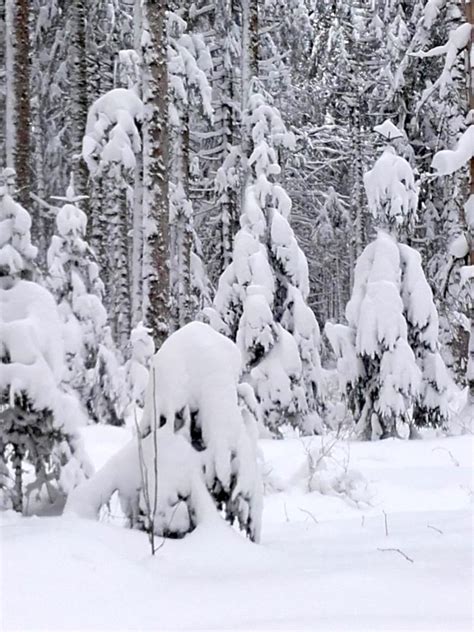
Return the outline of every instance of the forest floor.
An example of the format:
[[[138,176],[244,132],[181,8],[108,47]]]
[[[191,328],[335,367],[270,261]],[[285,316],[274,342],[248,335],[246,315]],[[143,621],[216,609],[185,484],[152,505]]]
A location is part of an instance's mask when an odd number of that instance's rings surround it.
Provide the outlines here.
[[[473,565],[473,436],[410,441],[390,440],[373,443],[323,441],[323,459],[320,438],[305,440],[262,441],[266,488],[261,545],[253,545],[227,526],[211,531],[199,528],[182,541],[166,541],[153,558],[145,535],[112,523],[81,520],[69,516],[20,518],[12,512],[0,513],[1,541],[0,629],[5,630],[265,630],[430,631],[458,632],[472,629]],[[85,430],[86,444],[97,467],[128,440],[127,430],[95,426]],[[309,464],[318,469],[311,481]]]

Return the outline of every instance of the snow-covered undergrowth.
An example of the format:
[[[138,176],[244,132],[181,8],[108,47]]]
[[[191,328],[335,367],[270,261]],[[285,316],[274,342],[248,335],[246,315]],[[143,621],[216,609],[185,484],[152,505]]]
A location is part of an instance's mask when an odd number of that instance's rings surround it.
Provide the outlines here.
[[[0,600],[3,629],[119,630],[172,629],[400,630],[457,631],[472,629],[472,458],[474,443],[472,436],[405,441],[390,439],[380,442],[329,442],[328,438],[261,440],[266,488],[261,545],[254,545],[221,521],[198,529],[181,541],[167,540],[152,559],[144,533],[109,524],[67,517],[53,518],[21,518],[11,512],[0,514],[2,545]],[[130,440],[127,429],[94,426],[82,430],[89,455],[97,469]],[[310,455],[314,463],[321,455],[326,478],[319,476],[311,483]],[[357,502],[344,492],[356,488],[360,496]],[[319,479],[332,484],[321,490]]]

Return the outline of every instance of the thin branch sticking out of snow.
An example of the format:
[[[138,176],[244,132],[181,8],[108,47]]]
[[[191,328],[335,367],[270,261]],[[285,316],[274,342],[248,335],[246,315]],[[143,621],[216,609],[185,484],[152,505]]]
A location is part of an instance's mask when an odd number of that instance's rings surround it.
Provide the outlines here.
[[[396,552],[403,556],[405,559],[411,563],[414,563],[414,560],[405,554],[404,552],[397,548],[379,548],[376,550],[384,552],[388,551],[395,552]]]

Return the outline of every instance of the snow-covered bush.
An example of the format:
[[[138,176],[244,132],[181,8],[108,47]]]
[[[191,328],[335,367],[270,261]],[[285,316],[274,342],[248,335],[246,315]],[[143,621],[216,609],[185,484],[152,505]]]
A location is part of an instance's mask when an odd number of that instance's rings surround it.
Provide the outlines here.
[[[249,134],[252,139],[252,150],[248,159],[249,183],[245,191],[239,231],[235,237],[232,261],[221,276],[213,307],[204,311],[203,317],[218,330],[235,340],[242,353],[245,380],[252,385],[261,407],[263,422],[277,434],[281,425],[288,423],[310,432],[321,432],[322,400],[319,351],[320,335],[316,318],[306,302],[309,290],[307,261],[298,244],[289,222],[291,201],[284,189],[274,181],[280,170],[277,160],[277,146],[292,146],[293,138],[286,130],[278,110],[269,104],[262,94],[256,93],[250,96],[245,116]]]
[[[366,247],[356,263],[352,296],[346,308],[347,326],[327,323],[325,330],[338,359],[338,368],[342,388],[347,394],[349,406],[356,422],[357,431],[360,436],[373,439],[400,434],[405,436],[417,426],[440,425],[447,421],[448,411],[446,397],[449,384],[447,372],[438,350],[438,319],[431,290],[423,273],[420,255],[410,247],[397,243],[395,239],[380,230],[377,239]]]
[[[345,501],[358,507],[371,505],[372,493],[368,483],[361,473],[349,467],[349,453],[340,449],[337,436],[314,445],[310,442],[304,446],[305,454],[305,461],[301,468],[296,474],[292,482],[294,484],[304,483],[306,492],[317,492],[321,494],[339,497]]]
[[[154,358],[138,436],[89,481],[75,491],[69,500],[68,509],[85,516],[97,516],[101,506],[107,503],[113,492],[118,491],[123,510],[131,525],[154,531],[158,535],[180,537],[211,516],[217,519],[217,509],[222,511],[230,523],[237,522],[253,541],[259,539],[261,507],[261,481],[257,463],[256,442],[257,428],[252,414],[244,414],[239,406],[238,380],[241,362],[239,351],[232,342],[203,323],[190,323],[170,336]]]
[[[75,196],[72,180],[66,194],[65,202],[56,215],[56,233],[52,238],[47,254],[48,273],[47,283],[56,299],[64,325],[65,341],[71,386],[78,392],[85,408],[93,421],[120,425],[127,396],[119,354],[113,342],[107,322],[107,313],[102,302],[104,289],[94,253],[86,240],[87,218],[84,212],[78,208],[77,203],[81,198]]]
[[[0,459],[2,466],[4,491],[3,499],[9,499],[14,509],[27,512],[31,493],[36,490],[36,500],[57,502],[89,473],[89,466],[83,454],[77,428],[85,419],[75,395],[64,386],[66,365],[61,333],[62,324],[54,298],[46,289],[35,283],[22,278],[32,263],[37,250],[30,243],[31,220],[28,212],[13,200],[6,184],[0,188]]]

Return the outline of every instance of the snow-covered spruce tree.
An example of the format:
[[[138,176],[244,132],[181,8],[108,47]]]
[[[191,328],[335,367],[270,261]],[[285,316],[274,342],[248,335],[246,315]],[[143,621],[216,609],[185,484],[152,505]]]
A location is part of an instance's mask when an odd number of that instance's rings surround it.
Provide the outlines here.
[[[121,349],[125,349],[129,338],[131,327],[131,303],[129,257],[129,246],[130,210],[133,206],[133,188],[135,176],[136,154],[141,150],[141,139],[138,127],[143,117],[143,104],[133,89],[116,88],[97,99],[89,110],[86,131],[83,141],[83,156],[93,177],[99,178],[104,189],[103,207],[99,216],[95,218],[92,232],[93,244],[98,246],[97,254],[100,268],[106,288],[105,298],[107,311],[111,316],[112,332]]]
[[[143,416],[140,425],[139,436],[114,457],[89,481],[75,491],[69,498],[68,510],[89,517],[97,517],[101,506],[107,503],[113,493],[118,490],[122,508],[130,525],[161,536],[181,537],[201,524],[219,521],[218,509],[232,525],[236,523],[253,541],[258,541],[260,530],[262,485],[257,464],[257,430],[254,417],[240,409],[238,396],[241,359],[235,344],[205,324],[193,322],[173,333],[163,344],[153,360]]]
[[[445,292],[439,290],[444,287],[443,279],[448,244],[461,230],[463,193],[466,182],[466,170],[462,169],[447,180],[429,177],[431,157],[439,147],[448,146],[465,128],[466,103],[465,98],[466,78],[462,56],[452,50],[447,65],[441,56],[451,31],[466,32],[461,2],[457,0],[414,0],[409,3],[399,0],[391,0],[376,5],[381,30],[380,55],[383,61],[376,76],[377,114],[389,117],[409,136],[412,156],[408,158],[421,175],[418,206],[420,210],[414,229],[408,237],[421,253],[426,274],[435,292],[435,300],[440,318],[440,335],[443,356],[459,382],[463,384],[467,343],[463,320],[462,292],[459,292],[459,276],[453,274]]]
[[[378,232],[377,238],[364,249],[356,264],[352,296],[346,308],[347,326],[326,323],[326,333],[338,358],[338,368],[342,385],[346,392],[359,436],[374,439],[401,434],[413,433],[416,426],[438,426],[446,422],[448,417],[447,398],[449,379],[438,349],[438,318],[431,291],[421,267],[421,255],[408,246],[398,243],[397,234],[412,222],[417,203],[417,188],[409,164],[394,152],[393,147],[387,147],[365,179],[369,206],[385,230]]]
[[[89,467],[83,455],[77,428],[85,419],[75,395],[64,386],[65,360],[61,333],[62,325],[54,298],[47,290],[29,279],[32,275],[32,264],[37,252],[30,240],[31,219],[27,211],[13,200],[10,193],[13,187],[13,171],[5,168],[2,175],[3,182],[0,188],[0,458],[3,472],[10,470],[11,477],[1,482],[7,486],[2,495],[16,511],[29,511],[30,495],[35,492],[34,502],[59,503],[66,493],[89,473]]]
[[[289,423],[309,432],[321,431],[320,413],[322,409],[319,351],[319,329],[315,316],[306,303],[309,289],[306,257],[299,247],[289,222],[291,202],[285,190],[274,181],[280,170],[277,160],[277,146],[292,144],[292,137],[285,128],[278,111],[268,103],[262,94],[256,92],[250,96],[246,113],[247,132],[252,141],[252,149],[248,161],[249,171],[240,229],[235,238],[232,262],[221,277],[212,309],[203,311],[211,324],[236,341],[242,353],[245,378],[253,387],[261,406],[264,423],[276,433],[282,424]]]
[[[87,227],[87,216],[76,204],[83,198],[75,195],[72,178],[64,199],[65,204],[58,211],[56,217],[56,234],[52,238],[47,254],[48,274],[46,281],[58,304],[61,317],[65,325],[65,345],[71,385],[77,392],[92,421],[117,425],[123,424],[123,412],[127,397],[120,355],[113,342],[107,322],[107,313],[102,302],[104,290],[94,253],[85,239]]]
[[[464,306],[465,315],[469,318],[463,318],[464,329],[469,330],[468,357],[466,372],[468,395],[467,403],[461,415],[461,426],[466,420],[468,425],[472,424],[474,405],[474,303],[472,298],[474,254],[474,123],[472,118],[474,109],[474,94],[472,56],[472,36],[474,25],[473,3],[465,3],[467,21],[452,28],[443,44],[417,54],[422,57],[442,57],[443,69],[429,95],[438,88],[440,92],[449,93],[463,85],[464,76],[455,71],[459,68],[460,53],[467,51],[468,87],[468,106],[470,110],[467,121],[467,128],[458,138],[456,146],[452,149],[442,149],[435,154],[432,161],[432,166],[439,175],[452,176],[464,172],[466,163],[470,163],[470,192],[464,206],[461,218],[461,228],[463,234],[457,236],[450,248],[450,260],[445,287],[449,284],[449,277],[457,263],[465,264],[460,269],[461,286],[467,287],[467,299]],[[434,5],[431,16],[425,8],[425,21],[436,17],[438,7]],[[435,0],[431,0],[431,6]]]

